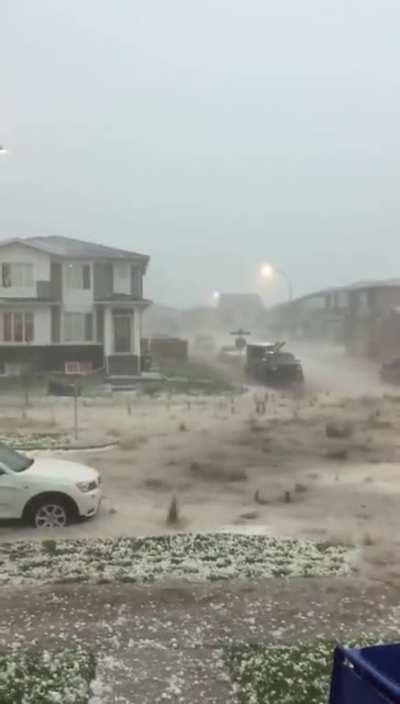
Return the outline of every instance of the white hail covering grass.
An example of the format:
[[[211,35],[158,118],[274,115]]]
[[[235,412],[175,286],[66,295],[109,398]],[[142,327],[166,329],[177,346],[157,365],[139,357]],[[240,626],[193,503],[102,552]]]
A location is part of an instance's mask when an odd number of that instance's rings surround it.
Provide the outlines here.
[[[219,533],[204,534],[179,534],[156,537],[76,540],[45,540],[41,542],[20,542],[0,544],[0,584],[22,584],[40,582],[87,582],[104,583],[116,581],[145,583],[170,578],[179,578],[191,581],[203,581],[235,578],[306,577],[348,574],[350,569],[349,552],[345,547],[320,544],[308,540],[278,539],[263,535],[246,535]]]

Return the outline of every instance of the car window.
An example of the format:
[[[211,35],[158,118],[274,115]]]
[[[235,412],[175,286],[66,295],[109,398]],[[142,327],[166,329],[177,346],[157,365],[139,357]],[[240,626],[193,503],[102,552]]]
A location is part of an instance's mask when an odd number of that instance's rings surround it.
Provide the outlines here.
[[[295,359],[293,354],[291,353],[278,353],[277,355],[277,359],[278,361],[283,363],[288,362],[293,362],[294,360]]]
[[[1,443],[0,444],[0,462],[11,470],[15,472],[21,472],[25,470],[32,465],[33,461],[25,456],[17,452],[11,448]]]

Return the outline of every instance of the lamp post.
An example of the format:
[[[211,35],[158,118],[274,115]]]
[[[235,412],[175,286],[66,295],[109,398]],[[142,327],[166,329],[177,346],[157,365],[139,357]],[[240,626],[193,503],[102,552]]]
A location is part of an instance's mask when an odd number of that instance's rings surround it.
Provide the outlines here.
[[[285,271],[270,264],[267,263],[261,266],[260,273],[261,277],[265,279],[270,279],[277,275],[278,275],[285,279],[287,285],[289,301],[292,301],[293,297],[293,287],[292,282],[289,276]]]

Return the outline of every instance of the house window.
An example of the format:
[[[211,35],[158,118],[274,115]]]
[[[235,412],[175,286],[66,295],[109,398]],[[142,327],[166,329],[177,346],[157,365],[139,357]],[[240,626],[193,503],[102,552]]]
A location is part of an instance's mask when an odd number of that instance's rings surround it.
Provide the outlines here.
[[[11,313],[4,313],[3,316],[3,333],[4,341],[9,342],[11,342],[13,338],[13,334],[12,315]]]
[[[91,286],[91,274],[90,265],[86,264],[76,263],[71,263],[66,266],[66,284],[67,288],[71,289],[86,290],[90,290]]]
[[[64,313],[64,342],[91,342],[93,339],[93,317],[91,313],[83,314],[85,313]]]
[[[33,265],[28,263],[9,263],[3,262],[1,265],[1,287],[6,288],[14,287],[17,288],[29,288],[33,286]]]
[[[4,342],[27,343],[33,342],[34,336],[34,314],[31,312],[5,312],[2,317],[3,329],[3,338]]]

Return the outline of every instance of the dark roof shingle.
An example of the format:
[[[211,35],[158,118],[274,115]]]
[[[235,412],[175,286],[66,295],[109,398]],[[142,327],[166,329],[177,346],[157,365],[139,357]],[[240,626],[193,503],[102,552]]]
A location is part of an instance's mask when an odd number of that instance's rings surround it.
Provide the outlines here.
[[[95,243],[57,235],[51,236],[28,237],[14,238],[0,242],[0,246],[16,243],[24,244],[54,256],[65,258],[100,259],[124,259],[139,260],[146,265],[149,260],[148,256],[131,251],[107,246]]]
[[[139,258],[148,261],[148,257],[139,253],[94,243],[66,237],[54,235],[55,236],[36,237],[26,238],[26,242],[56,256],[76,258],[124,258]]]

